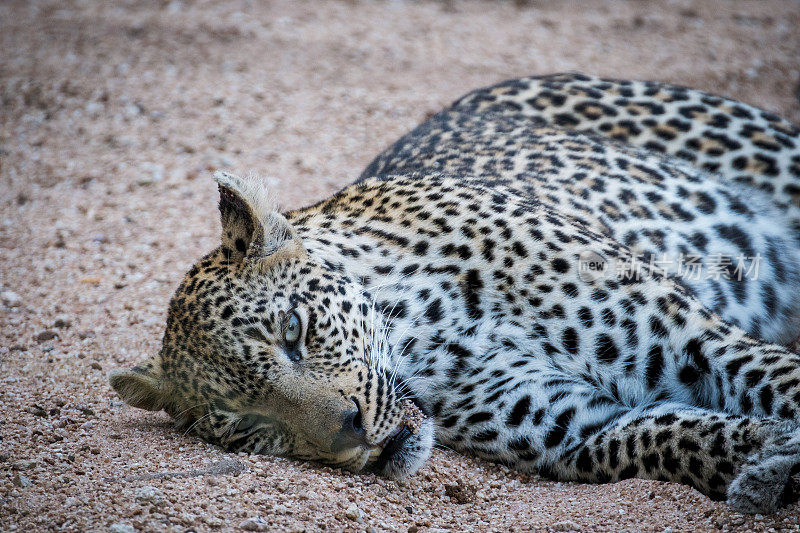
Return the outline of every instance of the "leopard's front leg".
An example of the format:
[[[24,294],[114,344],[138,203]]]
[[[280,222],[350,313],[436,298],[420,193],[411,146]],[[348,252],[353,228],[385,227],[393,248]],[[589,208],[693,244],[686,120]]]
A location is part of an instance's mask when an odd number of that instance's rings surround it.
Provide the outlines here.
[[[544,352],[517,351],[509,341],[485,359],[510,358],[524,363],[522,372],[500,378],[497,368],[490,365],[465,369],[458,377],[438,410],[438,439],[452,448],[506,464],[522,471],[538,472],[565,481],[611,482],[634,477],[688,484],[715,499],[728,501],[736,509],[743,512],[771,512],[790,500],[792,476],[800,464],[800,431],[794,422],[770,418],[748,417],[645,395],[639,404],[631,405],[615,394],[616,387],[555,363]]]
[[[716,500],[726,500],[736,511],[748,513],[768,513],[796,500],[796,492],[792,476],[800,470],[800,432],[794,423],[772,419],[754,419],[675,404],[665,404],[641,413],[632,412],[601,432],[595,434],[564,460],[565,473],[577,479],[595,481],[617,480],[633,477],[675,481],[692,486]]]
[[[724,410],[732,413],[763,417],[772,416],[794,421],[800,424],[800,355],[794,353],[783,346],[764,342],[750,337],[740,330],[721,325],[707,334],[688,348],[694,349],[698,357],[692,354],[692,360],[708,358],[709,370],[714,378],[712,388],[718,402]]]

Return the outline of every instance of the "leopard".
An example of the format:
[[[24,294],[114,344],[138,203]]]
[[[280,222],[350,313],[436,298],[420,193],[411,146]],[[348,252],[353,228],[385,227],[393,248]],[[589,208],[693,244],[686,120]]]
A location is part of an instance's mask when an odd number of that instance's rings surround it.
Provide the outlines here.
[[[686,484],[742,513],[770,513],[796,501],[800,456],[800,355],[790,347],[800,331],[800,130],[785,119],[746,103],[663,82],[617,80],[567,73],[514,79],[470,92],[424,122],[379,154],[354,183],[308,207],[281,212],[261,179],[218,171],[213,175],[219,190],[220,244],[193,265],[170,300],[160,352],[131,368],[111,373],[110,385],[128,405],[151,411],[165,410],[186,431],[231,451],[284,456],[402,480],[423,467],[435,445],[559,481],[602,483],[638,478]],[[745,270],[731,257],[761,260],[759,271]],[[704,274],[692,277],[682,268],[688,255]]]

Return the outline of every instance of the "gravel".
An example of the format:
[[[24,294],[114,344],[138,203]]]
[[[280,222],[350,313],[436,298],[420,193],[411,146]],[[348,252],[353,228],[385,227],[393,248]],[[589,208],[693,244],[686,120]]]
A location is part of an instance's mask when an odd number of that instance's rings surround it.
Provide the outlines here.
[[[468,90],[520,75],[576,70],[620,78],[662,79],[739,98],[800,122],[797,88],[800,80],[800,10],[796,1],[730,2],[680,0],[666,3],[418,1],[212,2],[206,0],[99,2],[48,0],[0,2],[0,363],[0,530],[200,531],[226,529],[373,531],[518,530],[780,530],[800,527],[798,505],[766,517],[742,516],[684,486],[636,479],[604,485],[557,483],[438,449],[415,477],[402,483],[279,458],[229,454],[174,429],[166,415],[126,408],[108,387],[107,371],[132,365],[158,350],[168,299],[191,262],[216,245],[219,233],[211,173],[216,169],[262,175],[286,209],[312,203],[354,179],[375,154],[418,122]]]

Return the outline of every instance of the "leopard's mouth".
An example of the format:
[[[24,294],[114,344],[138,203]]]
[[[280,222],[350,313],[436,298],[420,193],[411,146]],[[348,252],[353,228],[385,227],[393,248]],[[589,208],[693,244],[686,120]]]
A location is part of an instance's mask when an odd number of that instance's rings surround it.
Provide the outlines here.
[[[399,436],[404,430],[408,430],[408,428],[402,424],[400,424],[385,438],[377,446],[383,451],[387,445],[391,442],[395,442]]]
[[[395,429],[370,451],[366,466],[367,470],[390,478],[399,479],[404,478],[412,474],[423,464],[430,454],[434,438],[434,428],[433,419],[423,411],[418,402],[411,399],[406,401],[404,417]]]
[[[371,466],[374,471],[379,472],[383,471],[393,457],[402,449],[403,445],[414,433],[406,426],[401,424],[374,449],[371,455],[370,459],[377,456]]]

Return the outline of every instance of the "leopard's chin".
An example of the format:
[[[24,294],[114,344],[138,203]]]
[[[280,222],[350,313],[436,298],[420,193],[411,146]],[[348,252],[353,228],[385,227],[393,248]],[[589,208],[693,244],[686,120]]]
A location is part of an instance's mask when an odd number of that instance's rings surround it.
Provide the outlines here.
[[[406,478],[414,474],[430,456],[434,441],[434,424],[432,418],[428,417],[421,421],[416,431],[412,432],[406,428],[402,429],[385,443],[379,454],[370,458],[365,469],[381,476],[397,480]]]

